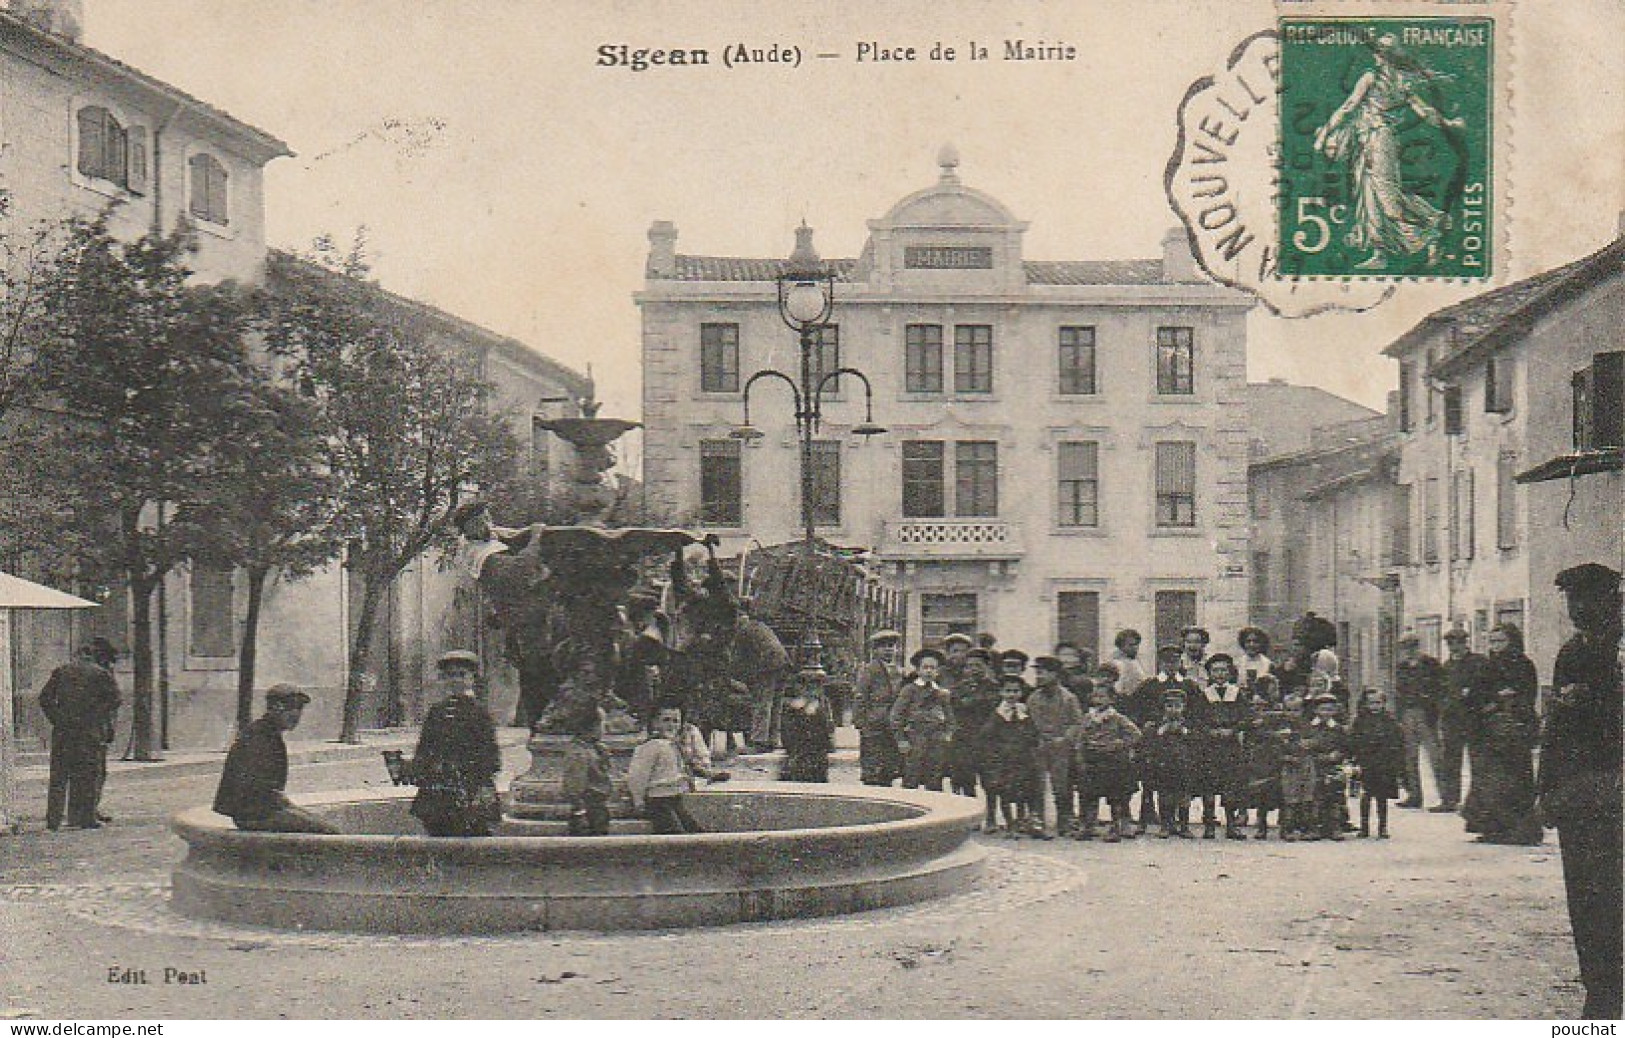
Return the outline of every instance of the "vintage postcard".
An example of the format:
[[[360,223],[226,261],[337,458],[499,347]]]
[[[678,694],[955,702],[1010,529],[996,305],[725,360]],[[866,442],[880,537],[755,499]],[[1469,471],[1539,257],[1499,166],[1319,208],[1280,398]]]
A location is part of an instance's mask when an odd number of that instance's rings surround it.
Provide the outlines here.
[[[1607,0],[1200,0],[757,4],[736,0],[336,0],[9,0],[0,13],[0,1007],[14,1036],[73,1021],[591,1019],[1606,1020],[1621,1016],[1620,573],[1625,567],[1625,8]]]

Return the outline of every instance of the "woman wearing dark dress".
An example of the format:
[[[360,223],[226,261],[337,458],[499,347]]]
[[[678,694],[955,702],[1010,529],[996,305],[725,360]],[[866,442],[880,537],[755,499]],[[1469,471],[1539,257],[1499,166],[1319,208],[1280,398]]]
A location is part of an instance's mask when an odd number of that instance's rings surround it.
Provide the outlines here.
[[[1472,762],[1476,771],[1463,813],[1469,831],[1479,833],[1480,842],[1533,845],[1541,842],[1542,830],[1535,808],[1535,790],[1532,751],[1539,732],[1535,704],[1538,682],[1536,667],[1524,652],[1522,632],[1515,624],[1503,623],[1492,629],[1488,637],[1489,649],[1481,692],[1469,706],[1477,715],[1482,734]]]

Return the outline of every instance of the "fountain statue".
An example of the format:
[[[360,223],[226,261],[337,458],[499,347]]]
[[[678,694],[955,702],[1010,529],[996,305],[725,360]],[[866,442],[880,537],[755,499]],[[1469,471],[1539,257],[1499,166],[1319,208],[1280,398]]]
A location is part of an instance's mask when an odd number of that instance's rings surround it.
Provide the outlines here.
[[[683,530],[642,527],[607,528],[606,524],[618,498],[605,476],[614,463],[612,443],[641,423],[597,416],[601,405],[590,397],[579,402],[583,417],[534,420],[534,426],[559,436],[574,448],[575,463],[570,476],[568,505],[578,518],[571,526],[534,525],[523,533],[524,553],[538,559],[548,571],[554,669],[560,678],[560,693],[534,724],[527,744],[532,756],[531,768],[510,783],[508,813],[519,818],[564,817],[569,809],[562,796],[560,760],[569,740],[557,723],[583,697],[597,702],[606,709],[605,741],[613,756],[627,759],[643,733],[612,694],[613,664],[629,638],[626,610],[645,559],[669,555],[701,540]],[[631,808],[623,799],[615,813],[624,814]]]

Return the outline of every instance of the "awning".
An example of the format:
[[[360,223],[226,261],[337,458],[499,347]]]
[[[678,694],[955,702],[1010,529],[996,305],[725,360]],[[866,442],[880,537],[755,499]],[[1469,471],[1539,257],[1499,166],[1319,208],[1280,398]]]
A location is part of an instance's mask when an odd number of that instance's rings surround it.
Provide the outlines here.
[[[0,570],[0,609],[67,609],[96,607],[96,603],[32,582]]]
[[[1600,473],[1621,471],[1625,466],[1625,454],[1619,446],[1603,449],[1558,456],[1516,475],[1513,481],[1518,484],[1527,484]]]

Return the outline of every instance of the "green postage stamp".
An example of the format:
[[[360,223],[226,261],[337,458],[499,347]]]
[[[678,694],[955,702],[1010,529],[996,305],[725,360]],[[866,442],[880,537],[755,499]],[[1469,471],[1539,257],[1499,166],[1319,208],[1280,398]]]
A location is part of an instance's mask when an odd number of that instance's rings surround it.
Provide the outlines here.
[[[1277,237],[1280,275],[1287,277],[1487,278],[1492,272],[1492,85],[1493,23],[1487,18],[1282,19],[1280,23],[1280,184]]]

